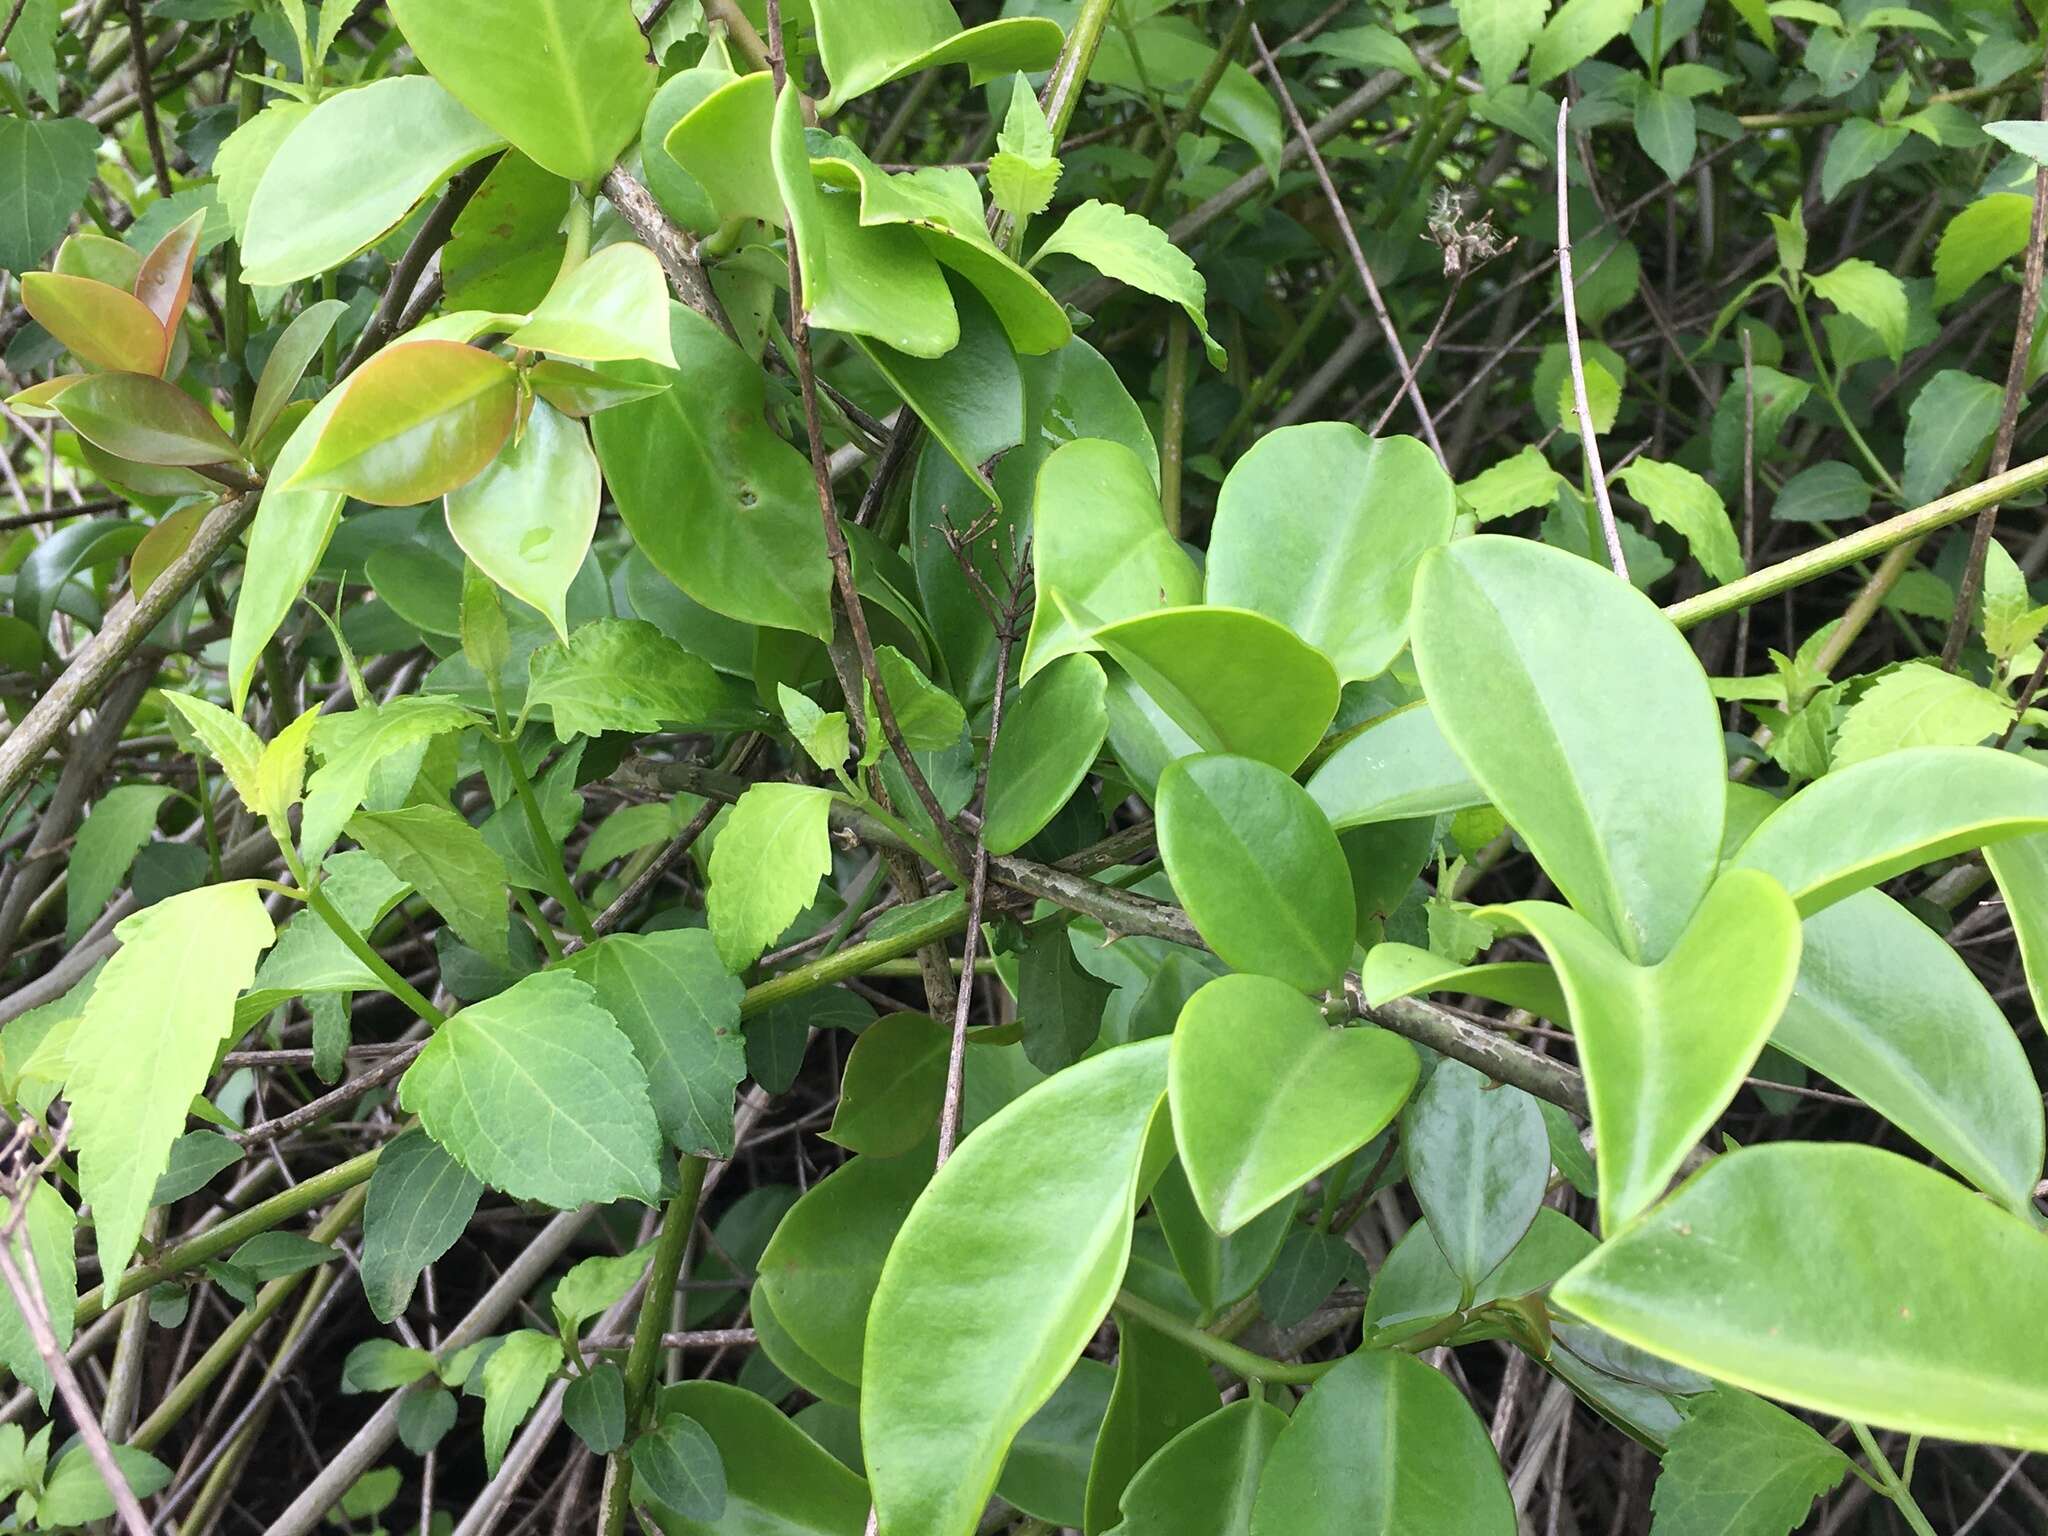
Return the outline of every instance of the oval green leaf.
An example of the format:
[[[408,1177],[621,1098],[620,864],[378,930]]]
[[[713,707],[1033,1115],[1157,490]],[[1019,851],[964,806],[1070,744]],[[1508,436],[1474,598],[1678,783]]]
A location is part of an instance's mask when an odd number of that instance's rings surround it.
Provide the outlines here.
[[[1103,744],[1108,726],[1106,674],[1093,657],[1079,654],[1063,657],[1018,691],[1009,704],[990,760],[982,841],[991,853],[1006,854],[1018,849],[1046,825],[1081,785]]]
[[[1365,824],[1444,814],[1487,804],[1486,796],[1441,731],[1428,704],[1419,700],[1366,723],[1348,736],[1320,762],[1306,784],[1310,794],[1339,832]]]
[[[539,610],[567,641],[566,595],[587,554],[597,524],[602,493],[602,474],[582,423],[536,399],[522,434],[471,480],[447,493],[445,506],[448,531],[472,562],[502,589]]]
[[[667,283],[656,255],[643,246],[624,241],[606,247],[581,262],[550,290],[527,323],[506,337],[508,345],[593,362],[640,360],[673,369],[677,364],[669,336]]]
[[[512,434],[517,406],[516,374],[511,365],[487,352],[454,341],[430,340],[396,344],[381,351],[354,374],[300,469],[289,479],[276,481],[287,490],[337,490],[375,505],[408,506],[431,500],[470,481],[492,461]]]

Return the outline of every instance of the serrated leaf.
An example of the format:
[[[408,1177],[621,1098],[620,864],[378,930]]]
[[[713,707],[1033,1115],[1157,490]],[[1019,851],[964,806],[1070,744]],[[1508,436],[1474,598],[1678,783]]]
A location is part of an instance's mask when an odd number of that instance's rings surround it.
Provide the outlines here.
[[[1944,671],[1933,662],[1909,662],[1867,688],[1843,717],[1831,760],[1837,769],[1905,747],[1937,745],[1969,746],[2001,732],[2012,719],[2011,708],[2001,696],[1962,676]]]
[[[1092,198],[1075,209],[1038,250],[1030,263],[1034,267],[1051,254],[1067,254],[1086,262],[1107,276],[1180,305],[1198,330],[1211,365],[1220,370],[1228,363],[1224,349],[1210,335],[1205,312],[1206,282],[1190,257],[1173,245],[1164,231],[1142,216]]]
[[[734,973],[746,969],[815,897],[818,883],[831,868],[829,818],[832,796],[823,789],[784,783],[756,783],[740,796],[715,842],[709,863],[708,920],[721,960]]]
[[[495,1476],[514,1433],[534,1407],[556,1370],[562,1365],[562,1346],[555,1337],[537,1330],[522,1329],[507,1336],[482,1367],[482,1388],[485,1406],[483,1431],[487,1472]]]
[[[1638,457],[1618,473],[1629,493],[1659,521],[1683,534],[1705,573],[1720,582],[1732,581],[1744,574],[1740,549],[1730,517],[1718,491],[1698,474],[1679,465]]]

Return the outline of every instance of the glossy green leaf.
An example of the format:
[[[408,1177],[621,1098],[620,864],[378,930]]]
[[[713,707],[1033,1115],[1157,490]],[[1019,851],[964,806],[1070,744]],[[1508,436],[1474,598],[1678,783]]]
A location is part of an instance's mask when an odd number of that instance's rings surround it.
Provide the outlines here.
[[[1542,1201],[1550,1165],[1547,1132],[1534,1100],[1512,1088],[1495,1084],[1463,1062],[1447,1059],[1437,1062],[1428,1081],[1402,1116],[1402,1143],[1412,1188],[1446,1261],[1468,1292],[1497,1267],[1528,1230]]]
[[[694,179],[721,225],[750,218],[779,229],[787,220],[769,149],[775,102],[773,78],[766,70],[732,77],[706,94],[672,126],[662,143],[663,151]]]
[[[1790,891],[1805,917],[1844,897],[1906,871],[1965,850],[2048,830],[2048,765],[1985,747],[1927,747],[1904,748],[1826,775],[1795,794],[1757,828],[1733,856],[1734,864],[1768,872]]]
[[[525,977],[505,991],[461,1011],[438,1029],[400,1081],[400,1103],[418,1116],[430,1135],[477,1179],[516,1197],[572,1208],[588,1200],[654,1199],[660,1182],[657,1160],[659,1131],[649,1099],[648,1079],[624,1034],[584,982],[563,973],[544,972]],[[547,1136],[535,1139],[536,1126],[547,1127]]]
[[[1254,1501],[1272,1445],[1288,1423],[1287,1416],[1272,1404],[1247,1398],[1233,1402],[1176,1435],[1141,1467],[1122,1494],[1123,1521],[1115,1529],[1115,1536],[1249,1536]]]
[[[1098,648],[1092,632],[1099,626],[1169,606],[1196,603],[1200,598],[1201,578],[1187,554],[1164,528],[1154,476],[1132,450],[1111,441],[1084,439],[1061,446],[1046,457],[1034,489],[1033,574],[1036,602],[1020,675],[1024,682],[1061,655]]]
[[[81,117],[36,119],[10,114],[0,119],[0,164],[8,168],[0,184],[0,266],[20,274],[36,267],[64,234],[67,225],[85,197],[95,173],[100,134],[94,124]]]
[[[744,970],[811,904],[819,881],[829,872],[832,857],[827,823],[833,796],[823,789],[784,783],[755,783],[738,799],[715,842],[709,863],[710,888],[705,908],[720,957],[731,971]]]
[[[833,580],[808,459],[773,433],[763,418],[765,383],[761,370],[710,322],[679,304],[670,308],[671,341],[681,375],[654,397],[601,412],[591,423],[607,481],[634,542],[660,572],[702,606],[743,623],[772,625],[827,639],[832,633],[830,598]]]
[[[1111,278],[1179,305],[1198,331],[1211,365],[1221,370],[1227,361],[1224,349],[1210,335],[1205,311],[1207,283],[1191,258],[1172,244],[1165,232],[1140,214],[1092,198],[1074,209],[1031,258],[1033,267],[1054,253],[1076,257]]]
[[[1351,954],[1355,919],[1350,874],[1335,836],[1307,793],[1275,767],[1247,758],[1207,755],[1178,760],[1161,776],[1158,803],[1159,847],[1175,892],[1205,940],[1234,968],[1277,979],[1300,992],[1318,992],[1335,985]]]
[[[1211,980],[1184,1006],[1172,1038],[1168,1076],[1175,1140],[1197,1202],[1210,1225],[1225,1235],[1235,1231],[1378,1134],[1391,1121],[1415,1086],[1420,1068],[1415,1051],[1405,1041],[1374,1027],[1331,1028],[1315,1004],[1284,984],[1261,976],[1236,975]]]
[[[1296,1201],[1283,1199],[1228,1236],[1217,1232],[1203,1214],[1179,1160],[1169,1163],[1152,1190],[1152,1208],[1181,1277],[1205,1319],[1214,1315],[1250,1293],[1269,1275],[1287,1237],[1296,1229]]]
[[[1427,702],[1417,702],[1394,710],[1371,721],[1349,735],[1317,767],[1307,782],[1307,791],[1337,830],[1375,823],[1453,812],[1487,804],[1486,796],[1442,733]]]
[[[1190,737],[1209,751],[1240,754],[1292,772],[1322,738],[1336,710],[1341,691],[1338,675],[1324,656],[1276,621],[1246,609],[1194,606],[1161,609],[1097,628],[1093,637]]]
[[[192,466],[237,462],[243,455],[204,406],[173,384],[147,373],[105,372],[87,376],[64,390],[53,403],[79,435],[122,458],[153,465]]]
[[[2038,1450],[2048,1446],[2048,1336],[2011,1325],[2014,1298],[2038,1295],[2048,1283],[2048,1237],[1942,1175],[1886,1151],[1855,1145],[1777,1143],[1718,1157],[1647,1220],[1603,1245],[1552,1288],[1553,1302],[1649,1353],[1801,1407],[1919,1434]]]
[[[723,1515],[714,1523],[702,1523],[662,1508],[650,1510],[658,1527],[669,1536],[862,1536],[868,1508],[867,1485],[761,1396],[724,1383],[700,1381],[665,1388],[656,1400],[659,1414],[684,1413],[707,1433],[717,1449],[725,1473],[726,1495]]]
[[[690,1521],[716,1522],[725,1511],[726,1497],[724,1470],[718,1447],[707,1432],[684,1412],[666,1411],[634,1441],[629,1453],[636,1495]]]
[[[39,640],[46,634],[67,584],[81,571],[132,552],[139,545],[144,530],[129,520],[108,518],[74,522],[55,531],[34,546],[15,572],[13,603],[15,614]]]
[[[391,13],[417,57],[434,78],[526,155],[555,174],[571,181],[594,181],[606,172],[638,134],[642,113],[655,88],[656,71],[628,0],[507,0],[398,0]]]
[[[1604,1229],[1616,1233],[1661,1194],[1685,1157],[1733,1097],[1783,1012],[1798,970],[1801,948],[1798,912],[1775,879],[1736,869],[1717,880],[1670,954],[1653,967],[1629,964],[1585,919],[1555,903],[1523,902],[1481,909],[1480,916],[1529,932],[1550,956],[1565,994],[1592,1110]]]
[[[627,1426],[623,1374],[618,1365],[605,1360],[569,1382],[563,1397],[563,1419],[593,1455],[606,1456],[622,1447]]]
[[[276,936],[256,882],[240,881],[183,891],[124,919],[114,930],[122,945],[101,971],[70,1043],[70,1071],[65,1093],[72,1109],[70,1144],[77,1150],[80,1193],[93,1207],[96,1245],[103,1274],[119,1275],[134,1250],[155,1185],[184,1126],[188,1103],[204,1087],[218,1049],[234,1025],[234,996],[253,979],[257,958]]]
[[[1637,960],[1656,961],[1675,943],[1715,872],[1724,810],[1725,757],[1719,719],[1703,672],[1683,638],[1639,591],[1588,561],[1529,541],[1480,535],[1426,556],[1418,580],[1413,633],[1417,662],[1437,725],[1570,902]]]
[[[1217,1409],[1218,1393],[1205,1359],[1185,1344],[1144,1325],[1119,1316],[1117,1375],[1092,1457],[1084,1501],[1083,1532],[1093,1536],[1118,1523],[1122,1494],[1136,1471],[1169,1441]]]
[[[148,308],[128,292],[89,278],[49,272],[28,272],[21,279],[22,303],[32,317],[78,359],[100,368],[154,375],[161,371],[165,342],[165,330]]]
[[[482,350],[449,340],[403,342],[383,349],[350,378],[303,464],[290,479],[276,482],[287,490],[334,490],[380,506],[407,506],[429,501],[468,482],[489,465],[512,435],[516,410],[516,375],[511,365]]]
[[[330,299],[311,304],[288,324],[270,351],[253,396],[245,439],[250,444],[261,443],[277,424],[303,378],[347,307],[338,300]]]
[[[325,395],[293,430],[270,469],[248,537],[242,580],[236,594],[228,663],[231,698],[238,712],[246,706],[249,687],[263,652],[301,594],[334,536],[345,497],[341,491],[283,489],[304,465],[344,396],[338,389]]]
[[[1424,1530],[1444,1536],[1511,1536],[1519,1528],[1507,1484],[1484,1427],[1449,1378],[1397,1350],[1353,1353],[1317,1382],[1270,1448],[1249,1528],[1254,1536],[1391,1536]]]
[[[863,1031],[847,1056],[837,1109],[824,1139],[873,1158],[895,1158],[910,1151],[931,1133],[944,1092],[950,1053],[951,1031],[922,1013],[890,1013]]]
[[[882,1536],[968,1536],[977,1523],[1012,1439],[1064,1377],[1105,1316],[1123,1273],[1135,1207],[1161,1153],[1147,1154],[1166,1074],[1166,1042],[1147,1041],[1107,1051],[1041,1083],[968,1136],[921,1196],[891,1250],[868,1318],[861,1411],[862,1440]]]
[[[628,1038],[647,1076],[651,1101],[664,1137],[678,1150],[697,1156],[728,1156],[732,1153],[734,1093],[746,1069],[739,1017],[743,986],[720,964],[709,934],[701,929],[673,929],[642,935],[612,934],[570,956],[567,969],[594,989],[598,1001]]]
[[[406,1310],[421,1270],[447,1252],[464,1233],[484,1188],[422,1130],[415,1127],[401,1133],[386,1146],[368,1185],[360,1263],[363,1291],[374,1317],[388,1323]]]
[[[272,150],[248,205],[243,250],[244,275],[252,284],[281,285],[311,277],[338,266],[397,227],[417,203],[452,174],[498,148],[505,141],[431,77],[412,75],[384,79],[328,97],[295,123]],[[349,190],[345,198],[333,195],[343,185]]]
[[[624,241],[599,249],[557,282],[527,322],[506,337],[507,345],[595,362],[639,360],[674,369],[676,361],[670,341],[667,314],[669,300],[666,279],[652,250]]]
[[[534,401],[523,433],[475,476],[446,494],[448,531],[472,562],[502,588],[540,611],[567,643],[566,593],[583,563],[596,527],[602,493],[602,474],[583,425],[542,401]]]
[[[532,312],[548,293],[561,267],[566,245],[564,225],[572,194],[571,184],[513,150],[499,160],[458,215],[440,260],[447,308],[454,310],[490,310],[522,314]]]
[[[1510,961],[1468,966],[1456,965],[1432,951],[1390,940],[1372,945],[1360,970],[1360,983],[1367,1002],[1375,1007],[1397,998],[1432,992],[1467,993],[1489,998],[1555,1021],[1570,1022],[1569,1008],[1553,967],[1538,962]]]
[[[1101,666],[1089,655],[1068,655],[1049,666],[1007,704],[1000,734],[990,761],[982,841],[992,854],[1012,853],[1037,834],[1081,786],[1103,744],[1107,728],[1106,679]]]
[[[2023,1047],[2005,1017],[1956,951],[1926,924],[1880,892],[1860,892],[1804,921],[1799,975],[1770,1042],[1866,1102],[1960,1174],[2017,1213],[2028,1214],[2044,1162],[2043,1104]],[[2020,839],[1987,851],[2002,885],[2013,878],[2015,852],[2024,857],[2038,839]],[[2008,888],[2008,905],[2018,925],[2030,923],[2031,904],[2016,900]]]
[[[1033,71],[1049,67],[1059,53],[1062,37],[1058,24],[1037,16],[1010,17],[964,30],[947,0],[813,0],[818,46],[832,88],[819,110],[828,115],[848,102],[897,78],[950,63],[967,65],[976,86],[1018,70]]]
[[[1207,564],[1207,602],[1255,610],[1287,626],[1329,658],[1341,681],[1373,677],[1385,670],[1405,644],[1415,568],[1425,551],[1449,540],[1454,510],[1453,484],[1425,444],[1405,436],[1374,439],[1344,422],[1288,426],[1265,436],[1234,464],[1219,493]]]
[[[1544,1207],[1508,1254],[1472,1287],[1468,1303],[1463,1283],[1450,1266],[1426,1218],[1414,1224],[1394,1247],[1373,1277],[1364,1319],[1368,1337],[1378,1343],[1397,1341],[1468,1306],[1479,1309],[1499,1300],[1519,1298],[1545,1289],[1597,1246],[1593,1235],[1559,1211]]]
[[[959,341],[958,319],[939,265],[913,230],[899,225],[866,225],[861,222],[858,195],[821,188],[813,176],[796,87],[789,86],[776,106],[771,144],[774,169],[799,254],[803,304],[814,326],[872,338],[912,357],[937,358],[951,350]]]
[[[1110,985],[1081,967],[1065,930],[1055,928],[1032,938],[1018,958],[1015,985],[1023,1052],[1034,1068],[1049,1074],[1071,1066],[1095,1046],[1101,1036],[1105,1011],[1112,992]]]
[[[943,357],[929,360],[899,353],[877,342],[862,343],[865,355],[993,504],[999,501],[993,486],[983,475],[982,466],[1023,439],[1024,390],[1017,359],[997,319],[982,298],[956,281],[950,285],[960,324],[960,342]]]
[[[1086,1484],[1094,1444],[1106,1413],[1114,1378],[1113,1367],[1083,1356],[1039,1411],[1028,1420],[1013,1442],[997,1487],[997,1496],[1047,1523],[1078,1528],[1083,1519]]]

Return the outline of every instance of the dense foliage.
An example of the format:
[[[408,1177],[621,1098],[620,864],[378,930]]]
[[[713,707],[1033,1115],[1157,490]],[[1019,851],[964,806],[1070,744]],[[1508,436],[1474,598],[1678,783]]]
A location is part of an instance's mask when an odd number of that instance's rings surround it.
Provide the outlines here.
[[[878,1536],[1291,1536],[2038,1530],[2048,1418],[2041,999],[2048,986],[2048,805],[2041,375],[2048,107],[2039,0],[1451,0],[657,0],[16,0],[0,5],[0,369],[7,373],[0,753],[0,1366],[0,1489],[6,1529],[571,1531]]]

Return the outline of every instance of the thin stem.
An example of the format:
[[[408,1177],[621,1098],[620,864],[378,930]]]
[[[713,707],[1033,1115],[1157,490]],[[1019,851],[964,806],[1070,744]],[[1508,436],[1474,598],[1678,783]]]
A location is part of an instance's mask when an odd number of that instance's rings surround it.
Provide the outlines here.
[[[1935,1530],[1918,1506],[1905,1482],[1895,1470],[1868,1428],[1860,1422],[1851,1421],[1851,1428],[1872,1465],[1885,1496],[1890,1499],[1915,1536],[1936,1536]]]
[[[1289,1363],[1272,1360],[1217,1337],[1126,1289],[1119,1291],[1114,1303],[1114,1311],[1182,1344],[1244,1380],[1291,1385],[1310,1385],[1340,1362]]]
[[[1568,94],[1560,103],[1556,123],[1554,166],[1556,173],[1556,204],[1560,290],[1576,416],[1589,484],[1613,571],[1627,580],[1628,566],[1619,538],[1618,527],[1601,460],[1589,403],[1579,332],[1571,252],[1567,143],[1570,100]]]
[[[309,907],[356,957],[377,976],[384,988],[431,1026],[437,1028],[446,1021],[446,1015],[399,974],[328,899],[285,840],[280,838],[286,861]]]
[[[535,789],[520,757],[517,741],[500,736],[498,740],[506,767],[534,843],[542,877],[548,881],[549,891],[586,944],[595,942],[598,935],[586,910],[562,867],[560,846],[548,829]]]
[[[1189,323],[1183,316],[1175,315],[1168,322],[1160,455],[1160,500],[1167,533],[1178,539],[1182,531],[1182,475],[1189,374]]]
[[[1792,296],[1796,318],[1815,371],[1817,384],[1844,431],[1889,495],[1896,501],[1904,500],[1904,492],[1898,481],[1876,455],[1853,422],[1841,400],[1810,323],[1802,295],[1795,291]]]

